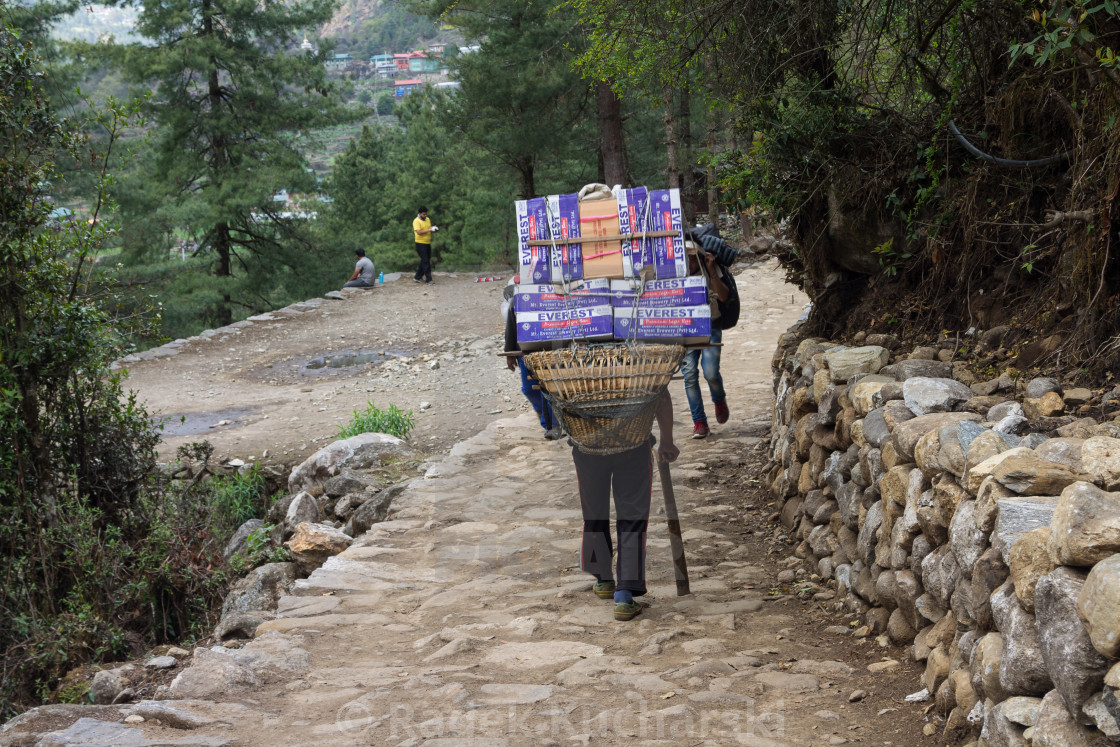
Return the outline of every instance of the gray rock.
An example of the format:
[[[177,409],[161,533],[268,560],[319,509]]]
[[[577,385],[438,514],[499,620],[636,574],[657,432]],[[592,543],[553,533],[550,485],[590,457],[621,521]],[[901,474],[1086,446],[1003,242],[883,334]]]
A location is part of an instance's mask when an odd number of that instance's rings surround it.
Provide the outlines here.
[[[364,478],[361,474],[350,469],[344,469],[323,483],[323,493],[330,498],[340,498],[348,493],[361,493],[371,482],[368,478]]]
[[[1035,600],[1042,656],[1055,687],[1062,696],[1071,714],[1079,718],[1081,708],[1091,695],[1101,688],[1110,663],[1093,646],[1089,633],[1077,615],[1077,600],[1085,580],[1085,575],[1061,566],[1039,580],[1036,587]]]
[[[354,510],[371,497],[371,494],[364,492],[358,492],[345,495],[336,502],[333,511],[338,518],[344,521],[352,514]]]
[[[862,561],[869,565],[873,562],[877,540],[877,533],[882,523],[883,517],[883,501],[876,501],[867,511],[863,524],[860,528],[858,535],[857,544]]]
[[[1024,413],[1021,405],[1015,401],[1008,401],[993,406],[989,410],[985,419],[991,422],[996,422],[1010,416],[1024,417]]]
[[[355,538],[360,536],[370,529],[374,524],[384,521],[387,517],[393,498],[400,493],[403,488],[396,490],[389,488],[371,497],[357,508],[349,518],[343,529],[343,533]]]
[[[1012,722],[1026,727],[1034,726],[1042,703],[1042,698],[1022,696],[1013,696],[1002,703],[1004,715]]]
[[[252,532],[265,526],[265,521],[258,519],[250,519],[244,523],[238,528],[230,539],[223,551],[223,558],[228,561],[234,554],[247,551],[248,545],[248,537]]]
[[[1021,495],[1037,495],[1050,496],[1057,495],[1067,486],[1084,478],[1084,476],[1071,470],[1064,465],[1042,459],[1027,449],[1025,453],[1011,456],[1001,462],[993,469],[992,474],[1002,485]]]
[[[251,638],[255,636],[257,628],[263,623],[275,617],[270,613],[258,610],[249,610],[247,611],[237,611],[223,614],[214,631],[214,637],[218,640],[224,640],[232,638]]]
[[[890,354],[887,349],[877,346],[865,346],[838,350],[822,354],[823,361],[829,370],[830,378],[833,383],[847,382],[849,378],[860,373],[877,373],[889,360]]]
[[[879,374],[893,377],[898,381],[903,381],[916,377],[939,378],[950,378],[952,374],[952,367],[951,363],[929,360],[907,359],[884,367],[880,369]]]
[[[125,677],[115,670],[100,670],[94,676],[90,688],[90,694],[94,703],[100,705],[111,705],[126,687],[128,683]]]
[[[260,680],[247,665],[228,655],[216,653],[204,648],[196,648],[191,665],[178,674],[169,686],[170,691],[180,698],[207,699],[224,696],[229,693],[259,686]]]
[[[272,525],[280,525],[284,522],[288,509],[295,497],[294,495],[286,495],[278,498],[270,507],[266,515],[266,523]]]
[[[1049,392],[1055,392],[1061,395],[1063,390],[1061,385],[1056,379],[1045,377],[1039,377],[1031,380],[1027,385],[1025,389],[1024,396],[1028,398],[1040,398],[1045,394]]]
[[[1030,426],[1029,420],[1026,417],[1017,415],[1008,415],[1000,420],[992,427],[995,432],[1011,435],[1026,433]]]
[[[976,501],[971,500],[962,502],[958,507],[949,528],[951,550],[957,558],[958,565],[963,568],[971,569],[988,545],[986,533],[979,529],[975,520]]]
[[[991,630],[995,628],[995,622],[991,607],[991,596],[1008,578],[1009,570],[997,551],[993,548],[989,548],[978,559],[971,571],[971,584],[970,595],[972,603],[972,617],[982,630]]]
[[[411,455],[412,451],[403,440],[387,434],[368,433],[337,441],[318,451],[294,469],[289,477],[289,490],[294,493],[323,486],[325,482],[345,468],[359,470],[382,464],[387,459]]]
[[[863,436],[866,441],[877,449],[881,449],[890,439],[891,433],[886,423],[882,407],[873,410],[862,420]]]
[[[1035,724],[1032,728],[1032,738],[1031,747],[1088,747],[1091,739],[1091,732],[1072,718],[1058,690],[1051,690],[1045,696],[1037,714]]]
[[[990,602],[993,616],[1002,635],[1004,647],[1000,665],[1000,685],[1008,695],[1040,695],[1052,688],[1051,676],[1041,653],[1041,643],[1035,617],[1023,610],[1016,597],[1012,584],[1006,582],[992,594]]]
[[[932,413],[951,411],[957,406],[974,396],[970,388],[951,378],[937,378],[915,377],[906,379],[903,383],[903,398],[907,407],[918,416]]]
[[[1094,483],[1108,491],[1115,491],[1120,490],[1120,439],[1100,436],[1095,436],[1084,441],[1080,455],[1083,468],[1086,473],[1091,476]]]
[[[969,446],[976,437],[988,430],[983,426],[973,421],[963,421],[958,424],[958,440],[963,450],[967,452]]]
[[[1078,472],[1082,472],[1081,451],[1084,439],[1076,438],[1063,438],[1059,437],[1046,440],[1035,448],[1036,453],[1042,458],[1047,460],[1065,465]]]
[[[1120,703],[1111,689],[1106,689],[1091,696],[1082,708],[1082,712],[1091,719],[1098,729],[1114,742],[1120,741],[1120,719],[1117,714],[1120,714]]]
[[[981,351],[992,351],[998,349],[1001,345],[1004,337],[1010,328],[1006,325],[999,325],[983,332],[980,337],[976,348]]]
[[[286,533],[291,534],[300,523],[308,522],[313,523],[318,522],[321,516],[317,501],[310,493],[303,491],[294,497],[286,513],[284,522]]]
[[[989,747],[1025,747],[1029,744],[1023,735],[1025,729],[1008,718],[1004,713],[1005,707],[1004,703],[999,703],[987,711],[984,720],[983,733]]]
[[[914,461],[914,448],[921,437],[930,430],[938,430],[946,426],[957,426],[962,421],[978,421],[981,417],[973,413],[957,413],[937,413],[919,416],[896,425],[891,434],[891,439],[897,454],[905,461]]]
[[[223,602],[222,616],[254,610],[276,610],[279,598],[283,595],[291,593],[298,575],[296,565],[292,563],[270,563],[255,568],[233,586]]]
[[[998,499],[999,514],[991,540],[992,546],[1000,552],[1006,564],[1010,565],[1010,550],[1015,541],[1025,533],[1041,527],[1049,527],[1060,502],[1050,497],[1023,497]]]
[[[145,668],[158,669],[170,669],[176,667],[178,664],[178,660],[172,656],[158,656],[148,660],[145,664]]]
[[[1098,562],[1090,571],[1078,598],[1077,610],[1080,618],[1085,624],[1094,647],[1105,656],[1113,658],[1120,657],[1120,553]]]
[[[37,747],[59,747],[103,745],[112,745],[116,747],[222,747],[233,744],[233,738],[216,737],[196,735],[180,738],[171,738],[159,737],[155,739],[148,739],[142,730],[121,724],[87,717],[82,717],[65,729],[41,735],[34,743]]]
[[[1120,492],[1106,492],[1087,482],[1077,482],[1062,490],[1052,521],[1048,549],[1055,562],[1076,566],[1090,566],[1120,551]]]

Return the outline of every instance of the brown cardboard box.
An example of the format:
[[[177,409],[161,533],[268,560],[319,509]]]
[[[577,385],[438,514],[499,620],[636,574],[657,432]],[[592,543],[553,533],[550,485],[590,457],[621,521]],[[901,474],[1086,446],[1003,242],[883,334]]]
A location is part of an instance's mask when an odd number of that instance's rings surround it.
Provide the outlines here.
[[[583,278],[588,279],[603,278],[620,279],[624,277],[621,239],[611,241],[588,242],[582,243],[583,261]],[[612,198],[604,200],[592,200],[579,202],[580,224],[580,236],[585,237],[620,236],[617,199]]]

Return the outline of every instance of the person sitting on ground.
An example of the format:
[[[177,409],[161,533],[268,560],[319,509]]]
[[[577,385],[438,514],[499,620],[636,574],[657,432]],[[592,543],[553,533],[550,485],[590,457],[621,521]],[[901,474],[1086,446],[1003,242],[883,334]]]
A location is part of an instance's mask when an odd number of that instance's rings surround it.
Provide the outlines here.
[[[722,424],[729,420],[729,412],[720,367],[722,331],[737,320],[737,311],[734,320],[727,324],[723,319],[723,312],[732,301],[738,309],[738,294],[728,269],[721,264],[717,258],[722,255],[733,261],[737,253],[721,239],[715,236],[705,235],[698,238],[702,244],[689,254],[690,275],[702,275],[707,278],[708,288],[718,301],[714,304],[710,342],[712,346],[699,350],[688,350],[682,363],[685,390],[694,426],[692,438],[702,439],[708,436],[710,431],[699,384],[699,370],[703,370],[715,410],[716,422]]]
[[[572,452],[576,473],[584,522],[580,555],[580,569],[595,576],[593,591],[600,599],[613,599],[615,620],[627,621],[640,614],[644,606],[634,598],[646,594],[645,556],[646,536],[651,502],[654,436],[650,437],[639,446],[621,453],[602,455],[585,453],[574,442]],[[661,439],[656,448],[658,461],[673,462],[679,454],[679,448],[674,443],[672,431],[672,404],[669,392],[665,389],[651,406],[656,407],[655,415]],[[615,562],[612,568],[613,549],[610,528],[610,515],[612,488],[614,501],[618,548]]]
[[[520,356],[508,356],[506,360],[509,370],[520,369],[521,390],[537,414],[540,424],[545,430],[545,439],[556,440],[564,436],[561,425],[541,391],[535,387],[537,383],[532,377]],[[502,312],[505,321],[504,352],[515,352],[520,349],[516,340],[516,315],[513,306],[513,297],[518,277],[514,276],[503,290]]]
[[[364,288],[373,287],[375,283],[375,268],[373,263],[366,255],[364,250],[359,248],[355,250],[355,255],[358,257],[354,271],[348,281],[344,284],[343,288]]]

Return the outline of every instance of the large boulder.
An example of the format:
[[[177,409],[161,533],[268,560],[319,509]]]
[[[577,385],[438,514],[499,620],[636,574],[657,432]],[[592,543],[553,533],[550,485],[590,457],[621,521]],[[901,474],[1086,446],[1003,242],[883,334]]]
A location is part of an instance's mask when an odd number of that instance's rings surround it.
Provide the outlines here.
[[[222,608],[222,617],[232,613],[253,610],[271,611],[276,609],[280,597],[290,593],[294,587],[298,575],[295,563],[269,563],[253,569],[232,587],[224,600]]]
[[[1091,566],[1120,551],[1120,492],[1106,492],[1088,482],[1077,482],[1064,489],[1058,501],[1051,525],[1048,549],[1055,563],[1077,566]]]
[[[1106,490],[1113,491],[1120,490],[1120,439],[1097,436],[1085,440],[1082,446],[1080,454],[1082,468],[1092,481]]]
[[[286,535],[291,535],[301,523],[319,521],[321,515],[319,511],[319,504],[310,493],[304,491],[292,498],[292,502],[288,504],[288,509],[284,516],[284,531]]]
[[[1022,534],[1041,528],[1050,526],[1059,502],[1052,497],[1036,497],[1001,498],[997,501],[998,515],[995,528],[991,536],[991,543],[1002,555],[1005,562],[1010,566],[1010,550]]]
[[[890,353],[887,349],[879,346],[864,346],[853,348],[846,348],[825,353],[821,356],[829,370],[830,378],[833,383],[847,382],[851,377],[857,374],[875,374],[889,361]]]
[[[894,377],[897,381],[903,381],[916,377],[939,378],[950,378],[952,373],[952,365],[949,363],[931,360],[915,359],[911,358],[883,367],[880,371],[881,375]]]
[[[1046,694],[1038,711],[1032,731],[1031,747],[1087,747],[1091,744],[1092,732],[1071,716],[1062,697],[1056,689]]]
[[[914,449],[919,439],[929,431],[939,429],[949,425],[956,426],[962,421],[980,421],[980,416],[974,413],[934,413],[916,417],[899,423],[894,427],[891,437],[894,447],[899,456],[906,462],[913,461],[914,457]]]
[[[992,474],[998,482],[1014,492],[1023,495],[1039,495],[1050,496],[1057,495],[1067,486],[1084,479],[1084,476],[1059,463],[1051,462],[1040,458],[1033,453],[1017,454],[1004,459],[992,470]]]
[[[256,687],[261,684],[259,679],[248,665],[231,656],[202,648],[196,648],[190,666],[177,675],[169,686],[172,693],[179,698],[194,699],[206,699],[218,696],[225,696],[235,692]]]
[[[1094,647],[1088,631],[1077,615],[1077,602],[1085,581],[1085,575],[1068,568],[1060,567],[1040,579],[1036,587],[1035,601],[1042,657],[1052,680],[1072,715],[1080,718],[1081,708],[1090,696],[1101,689],[1110,664]]]
[[[328,525],[304,522],[297,526],[290,540],[286,544],[294,561],[304,573],[310,573],[321,566],[328,558],[340,553],[349,547],[354,540],[340,530]]]
[[[326,482],[345,468],[361,470],[383,463],[386,459],[407,456],[413,452],[403,440],[389,434],[367,433],[336,441],[321,449],[295,468],[289,477],[289,490],[294,493],[302,491],[321,492]]]
[[[265,526],[265,522],[260,519],[250,519],[242,524],[234,533],[226,545],[223,551],[223,558],[227,561],[237,553],[244,553],[248,548],[248,537],[252,532]]]
[[[1004,646],[1000,666],[1000,685],[1008,695],[1040,695],[1052,688],[1051,676],[1041,656],[1040,641],[1035,617],[1028,613],[1020,606],[1010,583],[1005,583],[991,595],[991,607],[993,616],[1001,633]]]
[[[393,499],[404,489],[405,485],[395,485],[380,492],[362,503],[350,516],[342,531],[347,535],[355,538],[365,533],[375,524],[386,520]]]
[[[1079,617],[1085,624],[1094,647],[1103,655],[1113,658],[1120,658],[1120,553],[1098,562],[1089,573],[1078,597],[1077,610]]]
[[[1009,564],[1010,575],[1018,600],[1025,610],[1033,614],[1035,610],[1035,593],[1038,580],[1052,571],[1054,566],[1047,550],[1047,543],[1050,531],[1048,526],[1043,526],[1020,535],[1011,546],[1009,554]]]
[[[951,378],[937,378],[916,377],[907,379],[903,383],[904,402],[909,409],[919,416],[937,412],[949,412],[973,396],[971,389],[963,384]]]

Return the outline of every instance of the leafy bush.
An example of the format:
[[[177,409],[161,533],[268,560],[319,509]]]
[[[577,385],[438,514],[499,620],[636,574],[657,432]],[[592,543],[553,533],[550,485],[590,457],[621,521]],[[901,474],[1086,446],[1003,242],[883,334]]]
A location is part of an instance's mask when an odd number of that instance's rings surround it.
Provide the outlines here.
[[[339,426],[338,434],[340,438],[347,438],[364,433],[386,433],[405,439],[414,426],[412,411],[404,412],[390,404],[388,410],[382,410],[370,401],[365,412],[354,411],[349,424]]]

